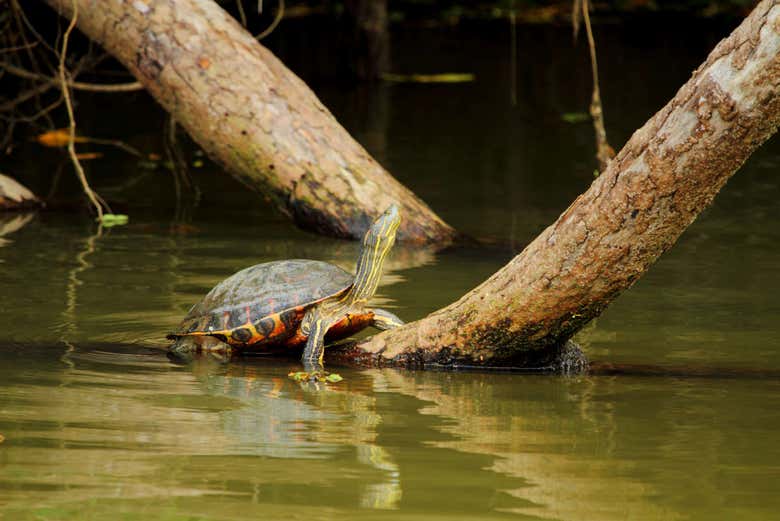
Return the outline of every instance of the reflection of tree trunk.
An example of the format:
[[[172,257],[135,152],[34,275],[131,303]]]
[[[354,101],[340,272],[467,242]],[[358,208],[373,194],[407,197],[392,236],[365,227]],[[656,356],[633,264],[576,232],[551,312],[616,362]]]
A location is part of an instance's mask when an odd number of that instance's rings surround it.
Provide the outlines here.
[[[632,285],[677,238],[756,148],[774,133],[780,121],[780,6],[764,0],[730,37],[724,39],[671,101],[634,134],[604,173],[546,230],[503,269],[455,303],[415,323],[377,335],[362,344],[351,354],[373,363],[402,365],[452,362],[500,365],[522,362],[525,354],[559,346],[598,314],[623,291]]]
[[[352,40],[348,43],[352,60],[351,65],[359,78],[372,80],[378,79],[381,73],[389,71],[389,44],[387,0],[347,0],[345,5],[352,34]]]
[[[247,185],[268,195],[276,206],[302,226],[335,236],[360,238],[372,219],[393,202],[399,202],[405,219],[400,233],[402,238],[417,242],[434,242],[451,240],[455,232],[420,200],[385,171],[358,143],[353,140],[305,85],[214,2],[201,0],[102,3],[99,7],[89,0],[78,0],[78,28],[107,49],[130,70],[187,131],[213,157]],[[72,0],[46,0],[67,18],[71,15]]]

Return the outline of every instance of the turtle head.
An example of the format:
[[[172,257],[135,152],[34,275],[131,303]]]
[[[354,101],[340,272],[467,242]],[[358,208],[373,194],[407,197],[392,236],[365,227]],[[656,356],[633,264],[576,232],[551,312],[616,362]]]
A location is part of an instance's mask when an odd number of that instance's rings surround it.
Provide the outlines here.
[[[372,248],[389,251],[392,247],[394,243],[397,231],[401,221],[399,210],[396,204],[391,204],[372,224],[366,233],[363,239],[363,248]]]
[[[357,272],[350,296],[353,302],[360,301],[365,302],[374,294],[380,278],[384,260],[395,242],[397,231],[401,221],[400,213],[397,205],[393,204],[373,222],[363,238],[361,250],[357,265]]]

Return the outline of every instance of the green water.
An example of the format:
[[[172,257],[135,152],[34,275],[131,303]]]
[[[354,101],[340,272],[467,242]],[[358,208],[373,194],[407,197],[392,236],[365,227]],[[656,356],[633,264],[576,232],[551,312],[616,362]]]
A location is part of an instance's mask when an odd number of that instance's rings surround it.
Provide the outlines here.
[[[145,172],[117,152],[88,164],[96,188],[131,216],[131,225],[97,232],[87,215],[51,212],[25,217],[0,216],[0,481],[1,520],[286,519],[773,519],[780,504],[780,331],[778,226],[780,147],[776,139],[754,155],[716,201],[642,280],[577,337],[593,362],[626,364],[631,375],[568,377],[336,368],[345,381],[319,388],[289,381],[285,375],[298,367],[295,359],[176,363],[165,357],[163,337],[207,290],[234,271],[255,263],[286,258],[317,258],[352,268],[358,245],[301,233],[208,163],[192,173],[203,195],[176,203],[168,171]],[[396,65],[401,72],[475,71],[478,81],[470,85],[345,87],[307,68],[292,35],[274,44],[366,147],[458,229],[497,241],[496,248],[435,250],[396,248],[376,301],[407,320],[417,319],[457,298],[502,265],[557,216],[589,184],[592,171],[592,128],[563,122],[559,114],[587,107],[589,75],[581,50],[567,47],[568,29],[523,28],[520,57],[516,107],[509,102],[505,35],[500,31],[408,31],[396,35]],[[603,58],[605,107],[610,137],[617,145],[668,99],[727,28],[704,26],[695,35],[660,31],[649,44],[647,31],[631,26],[606,28]],[[160,152],[160,117],[142,96],[129,96],[121,107],[99,98],[79,106],[85,134],[122,138],[146,150]],[[27,145],[0,167],[46,194],[55,179],[61,155]],[[53,192],[63,198],[72,182],[66,169]],[[556,57],[549,64],[543,52],[555,44]],[[426,41],[429,54],[409,52]],[[660,366],[677,376],[652,376]]]

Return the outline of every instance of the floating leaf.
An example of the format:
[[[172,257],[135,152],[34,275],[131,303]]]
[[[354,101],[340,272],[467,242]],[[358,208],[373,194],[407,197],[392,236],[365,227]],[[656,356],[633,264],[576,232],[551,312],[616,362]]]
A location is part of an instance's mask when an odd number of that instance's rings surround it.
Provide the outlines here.
[[[126,214],[103,214],[99,222],[105,227],[110,227],[124,225],[128,224],[129,218]]]
[[[296,372],[289,372],[288,377],[296,381],[304,381],[309,379],[309,375],[307,372],[300,371]]]
[[[458,83],[471,82],[475,80],[475,75],[471,73],[450,73],[428,74],[405,74],[383,73],[381,77],[385,81],[401,83]]]
[[[591,116],[587,113],[583,112],[571,112],[569,113],[564,113],[561,115],[561,119],[566,122],[572,124],[581,123],[590,120]]]
[[[329,373],[321,371],[306,372],[304,371],[300,371],[296,372],[292,372],[288,373],[288,377],[299,382],[324,382],[335,383],[344,380],[341,376],[335,373]]]
[[[0,443],[3,443],[5,441],[5,437],[1,434],[0,435]]]

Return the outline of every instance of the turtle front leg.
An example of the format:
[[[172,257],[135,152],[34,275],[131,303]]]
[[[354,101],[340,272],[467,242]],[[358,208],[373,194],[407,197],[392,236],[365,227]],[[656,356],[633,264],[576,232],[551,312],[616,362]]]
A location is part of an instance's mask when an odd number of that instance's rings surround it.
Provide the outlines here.
[[[308,336],[307,342],[302,355],[302,361],[307,370],[311,367],[315,367],[320,371],[322,368],[322,360],[324,353],[324,338],[329,328],[340,320],[341,316],[325,315],[318,309],[311,309],[306,313],[301,324],[301,332]]]
[[[386,330],[395,328],[404,325],[404,321],[394,314],[383,309],[372,309],[373,317],[371,324],[374,327],[381,330]]]

